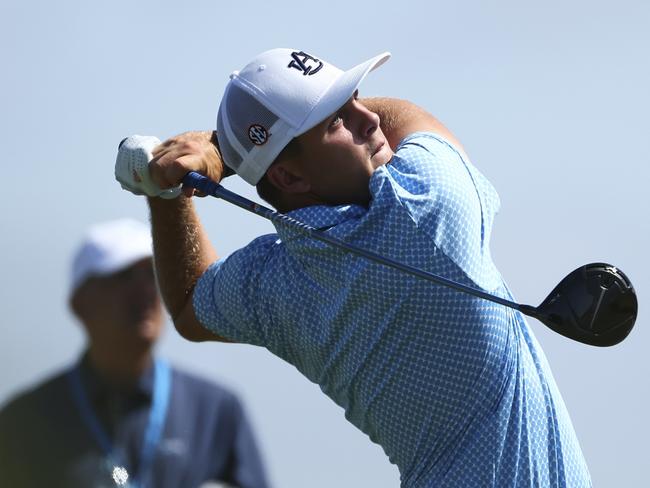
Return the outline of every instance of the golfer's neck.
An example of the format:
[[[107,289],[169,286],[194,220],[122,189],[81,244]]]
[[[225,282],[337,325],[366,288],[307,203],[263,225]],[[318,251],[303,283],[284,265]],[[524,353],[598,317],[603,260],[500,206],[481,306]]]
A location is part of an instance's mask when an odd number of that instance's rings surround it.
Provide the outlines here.
[[[109,382],[116,385],[128,385],[134,383],[150,365],[152,361],[152,352],[151,348],[133,350],[133,348],[124,348],[120,350],[99,347],[90,343],[89,350],[89,358],[92,365],[102,377]]]

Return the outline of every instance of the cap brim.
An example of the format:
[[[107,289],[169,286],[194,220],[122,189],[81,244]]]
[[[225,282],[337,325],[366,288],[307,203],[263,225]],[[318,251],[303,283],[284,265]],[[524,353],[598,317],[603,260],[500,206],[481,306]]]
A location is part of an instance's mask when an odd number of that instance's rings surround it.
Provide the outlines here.
[[[388,52],[384,52],[342,73],[324,94],[319,101],[316,106],[297,130],[296,136],[300,135],[317,125],[329,116],[334,113],[347,102],[357,89],[369,72],[377,68],[386,62],[392,55]]]

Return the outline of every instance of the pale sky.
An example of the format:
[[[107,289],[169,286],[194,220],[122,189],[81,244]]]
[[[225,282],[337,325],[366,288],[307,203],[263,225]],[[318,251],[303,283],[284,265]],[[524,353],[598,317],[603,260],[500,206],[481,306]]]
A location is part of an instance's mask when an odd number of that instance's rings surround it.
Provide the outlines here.
[[[126,215],[147,220],[146,202],[121,190],[112,175],[117,143],[134,132],[165,138],[189,129],[213,129],[218,103],[229,74],[258,53],[274,47],[292,47],[317,55],[346,69],[382,51],[392,51],[393,59],[367,77],[360,94],[407,98],[433,113],[457,135],[472,159],[498,190],[503,204],[491,239],[494,260],[520,302],[538,305],[565,274],[590,261],[607,261],[623,269],[634,282],[641,306],[636,328],[625,342],[611,349],[591,348],[559,337],[531,319],[531,324],[546,353],[570,413],[596,487],[639,486],[646,481],[649,388],[648,319],[649,268],[645,254],[650,247],[647,182],[650,178],[650,4],[642,0],[610,2],[596,0],[408,2],[305,2],[117,1],[113,2],[6,0],[0,4],[0,133],[5,169],[13,174],[2,193],[1,286],[4,314],[0,329],[0,402],[69,364],[83,348],[83,336],[65,306],[70,256],[89,224]],[[179,365],[229,386],[243,398],[257,433],[274,487],[396,487],[399,475],[380,449],[344,420],[343,411],[291,367],[264,350],[246,345],[186,343],[169,326],[159,351]],[[218,251],[225,255],[273,228],[266,222],[212,198],[199,202],[200,213]],[[227,185],[251,198],[254,192],[236,179]]]

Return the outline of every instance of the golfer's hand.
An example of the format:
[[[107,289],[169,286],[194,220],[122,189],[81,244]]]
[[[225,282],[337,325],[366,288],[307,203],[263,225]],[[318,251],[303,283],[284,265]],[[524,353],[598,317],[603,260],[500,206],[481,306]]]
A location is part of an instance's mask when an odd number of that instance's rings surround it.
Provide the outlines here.
[[[168,139],[151,151],[154,157],[149,164],[149,172],[152,180],[162,188],[171,188],[180,185],[184,176],[190,171],[194,171],[206,176],[214,181],[219,182],[224,176],[224,165],[217,149],[212,141],[212,132],[187,132]],[[196,192],[191,188],[184,188],[183,193],[187,196],[192,196]]]

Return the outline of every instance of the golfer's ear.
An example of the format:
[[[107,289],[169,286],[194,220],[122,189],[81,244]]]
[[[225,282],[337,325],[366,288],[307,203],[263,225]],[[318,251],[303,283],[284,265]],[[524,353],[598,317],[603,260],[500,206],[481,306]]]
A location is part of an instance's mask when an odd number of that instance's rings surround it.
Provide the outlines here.
[[[310,183],[298,172],[293,169],[290,164],[283,161],[272,165],[267,171],[266,175],[269,182],[280,191],[288,193],[307,193],[311,188]]]

